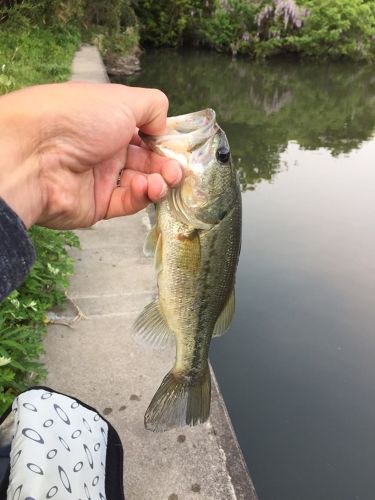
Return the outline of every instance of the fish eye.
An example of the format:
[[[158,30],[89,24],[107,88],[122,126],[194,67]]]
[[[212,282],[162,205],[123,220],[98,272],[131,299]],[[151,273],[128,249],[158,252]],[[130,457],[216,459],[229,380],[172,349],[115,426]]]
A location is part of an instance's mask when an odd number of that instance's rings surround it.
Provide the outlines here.
[[[227,147],[223,146],[224,147],[220,147],[216,152],[216,156],[217,160],[221,163],[226,163],[229,161],[230,157],[230,151]]]

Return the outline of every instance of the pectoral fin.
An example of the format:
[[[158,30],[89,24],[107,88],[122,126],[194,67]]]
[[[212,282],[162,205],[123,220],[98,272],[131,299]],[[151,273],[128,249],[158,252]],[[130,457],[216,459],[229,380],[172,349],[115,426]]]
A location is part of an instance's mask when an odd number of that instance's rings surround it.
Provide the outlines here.
[[[177,237],[180,243],[179,248],[179,255],[178,264],[179,268],[192,273],[196,273],[200,269],[201,257],[201,247],[199,235],[198,231],[194,230],[187,234],[178,234]]]
[[[159,234],[155,250],[154,263],[154,268],[156,273],[158,274],[162,269],[162,246],[163,242],[162,241],[162,236],[160,232]]]
[[[231,321],[233,317],[235,306],[235,294],[234,287],[229,295],[227,300],[221,313],[217,320],[214,328],[213,337],[218,337],[225,333],[225,332],[229,326]]]
[[[153,256],[155,253],[156,248],[159,235],[159,231],[157,229],[156,225],[154,225],[147,234],[145,242],[143,247],[143,251],[145,256]]]
[[[134,331],[134,337],[137,343],[143,346],[151,347],[153,349],[163,349],[169,345],[173,345],[174,341],[174,333],[168,326],[160,310],[158,299],[155,301],[147,305],[138,317],[133,325]]]

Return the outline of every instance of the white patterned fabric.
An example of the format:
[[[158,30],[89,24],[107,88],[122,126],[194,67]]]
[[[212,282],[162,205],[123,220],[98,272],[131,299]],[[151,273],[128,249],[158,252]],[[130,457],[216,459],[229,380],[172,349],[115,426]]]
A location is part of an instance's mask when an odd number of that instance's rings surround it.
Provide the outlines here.
[[[10,463],[11,467],[7,500],[40,500],[44,499],[63,500],[106,500],[105,485],[105,473],[108,432],[108,425],[97,413],[85,407],[70,397],[40,388],[24,392],[14,400],[12,408],[15,418],[15,432],[11,447]]]

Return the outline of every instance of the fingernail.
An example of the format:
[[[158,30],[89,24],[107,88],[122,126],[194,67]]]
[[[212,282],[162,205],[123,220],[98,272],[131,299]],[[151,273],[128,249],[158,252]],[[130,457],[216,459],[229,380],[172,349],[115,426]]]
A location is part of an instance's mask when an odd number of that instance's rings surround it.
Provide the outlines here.
[[[182,167],[179,163],[178,165],[178,168],[177,175],[176,179],[173,185],[174,186],[179,185],[183,177],[183,172]]]
[[[178,162],[175,160],[171,160],[171,165],[174,165],[175,167],[176,172],[175,179],[173,183],[171,183],[171,186],[174,187],[178,185],[181,181],[183,177],[183,172],[182,165]]]

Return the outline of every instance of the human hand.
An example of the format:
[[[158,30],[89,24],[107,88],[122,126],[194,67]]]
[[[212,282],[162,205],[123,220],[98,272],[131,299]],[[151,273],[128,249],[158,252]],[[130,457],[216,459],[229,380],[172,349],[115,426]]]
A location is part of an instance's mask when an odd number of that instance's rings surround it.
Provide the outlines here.
[[[144,208],[149,202],[158,202],[166,195],[168,188],[177,185],[182,177],[181,168],[176,161],[162,157],[144,147],[137,133],[138,128],[146,133],[155,134],[162,132],[165,126],[168,104],[166,96],[158,90],[127,87],[122,85],[67,82],[69,83],[35,86],[0,97],[0,195],[21,218],[27,227],[37,223],[53,228],[63,229],[89,226],[102,219],[132,214]],[[116,183],[123,168],[121,179]]]

